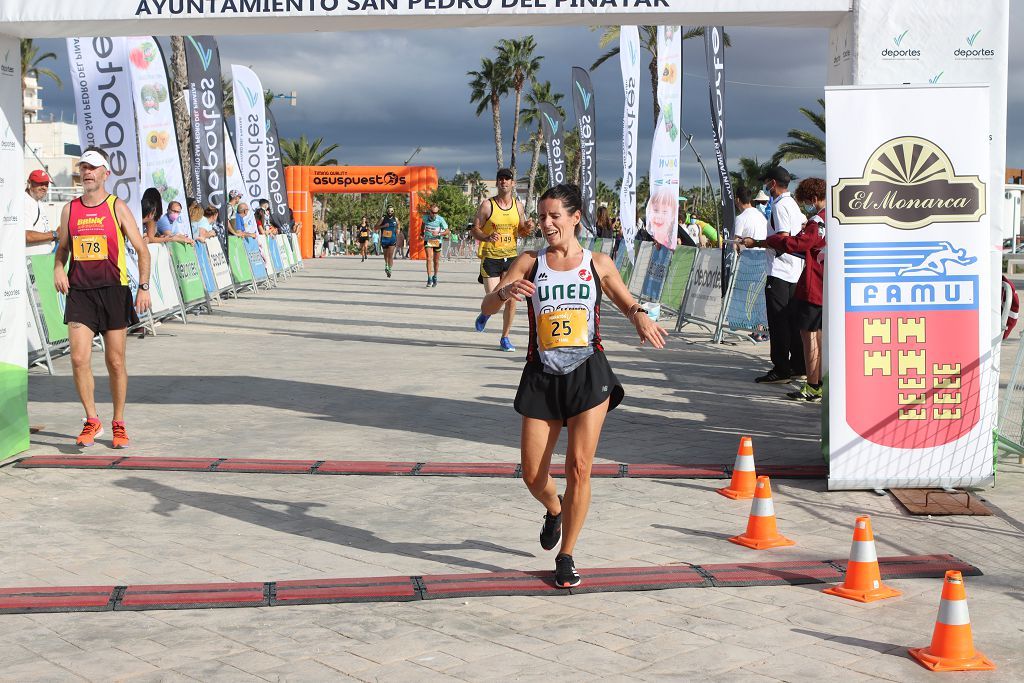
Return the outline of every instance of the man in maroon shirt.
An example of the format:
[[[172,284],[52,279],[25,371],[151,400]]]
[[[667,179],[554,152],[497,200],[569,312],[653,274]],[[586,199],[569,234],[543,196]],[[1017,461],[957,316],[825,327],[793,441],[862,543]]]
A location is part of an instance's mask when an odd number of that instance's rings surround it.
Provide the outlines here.
[[[819,258],[826,244],[825,235],[825,181],[819,178],[807,178],[799,183],[794,197],[810,217],[797,235],[780,234],[772,235],[762,242],[747,237],[742,242],[746,247],[765,246],[775,249],[779,253],[789,253],[804,259],[805,266],[795,289],[796,315],[803,345],[807,377],[806,381],[800,389],[786,394],[789,399],[816,402],[822,399],[821,356],[822,303],[823,299],[823,265]]]

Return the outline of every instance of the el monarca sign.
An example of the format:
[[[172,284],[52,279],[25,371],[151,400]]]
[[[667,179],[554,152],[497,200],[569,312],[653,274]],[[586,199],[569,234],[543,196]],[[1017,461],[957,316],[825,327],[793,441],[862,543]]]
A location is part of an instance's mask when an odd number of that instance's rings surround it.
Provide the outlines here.
[[[986,212],[986,187],[978,176],[957,176],[948,155],[933,142],[920,137],[906,136],[888,140],[870,155],[861,178],[843,178],[832,188],[832,208],[835,218],[842,224],[884,223],[899,229],[918,229],[934,223],[953,222],[977,222]]]

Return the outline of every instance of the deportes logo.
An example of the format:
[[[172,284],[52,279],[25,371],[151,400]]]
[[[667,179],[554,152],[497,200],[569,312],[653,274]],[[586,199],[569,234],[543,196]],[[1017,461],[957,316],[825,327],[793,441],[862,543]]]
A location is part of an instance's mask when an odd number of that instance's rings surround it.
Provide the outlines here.
[[[957,48],[953,53],[954,58],[958,60],[989,60],[995,57],[995,50],[977,47],[974,46],[983,30],[979,29],[965,38],[968,48]]]
[[[892,38],[895,48],[884,48],[881,53],[882,58],[887,60],[906,59],[916,60],[922,56],[921,50],[902,46],[910,31],[905,30]]]

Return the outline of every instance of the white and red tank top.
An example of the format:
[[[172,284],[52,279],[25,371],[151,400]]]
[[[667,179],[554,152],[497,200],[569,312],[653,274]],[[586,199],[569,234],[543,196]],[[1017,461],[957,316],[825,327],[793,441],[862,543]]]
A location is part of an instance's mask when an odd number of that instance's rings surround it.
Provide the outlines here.
[[[600,314],[601,294],[600,279],[594,268],[591,251],[584,249],[580,263],[572,269],[563,271],[549,268],[545,248],[538,251],[536,263],[530,277],[536,288],[530,299],[528,310],[530,333],[527,361],[539,361],[551,374],[567,374],[579,366],[597,350],[603,350],[600,335]]]
[[[68,276],[70,287],[77,289],[88,289],[129,284],[126,260],[125,240],[114,210],[116,196],[108,195],[104,202],[94,207],[86,206],[80,196],[70,203],[69,221],[70,261]]]

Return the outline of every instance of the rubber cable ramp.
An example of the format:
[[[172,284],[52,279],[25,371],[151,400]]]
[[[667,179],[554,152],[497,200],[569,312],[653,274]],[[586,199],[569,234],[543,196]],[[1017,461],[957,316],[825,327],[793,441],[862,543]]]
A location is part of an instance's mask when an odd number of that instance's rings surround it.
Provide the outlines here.
[[[20,468],[51,468],[222,472],[273,474],[440,476],[518,478],[522,475],[517,463],[470,462],[418,462],[235,458],[89,456],[70,455],[43,455],[24,458],[15,464]],[[598,463],[592,466],[591,478],[723,479],[731,477],[732,465],[698,465]],[[766,465],[758,468],[756,472],[776,478],[803,479],[824,479],[827,475],[827,466],[810,466]],[[550,470],[552,476],[565,477],[564,464],[552,463]]]
[[[667,589],[795,585],[841,581],[845,573],[846,559],[698,565],[682,564],[611,568],[581,568],[582,586],[567,590],[554,587],[552,571],[505,571],[485,573],[326,579],[266,582],[152,585],[0,588],[0,613],[83,612],[244,607],[369,602],[393,602],[489,596],[559,595],[622,591],[642,591]],[[947,570],[957,570],[968,576],[981,575],[981,570],[950,555],[879,557],[881,579],[942,578]]]

